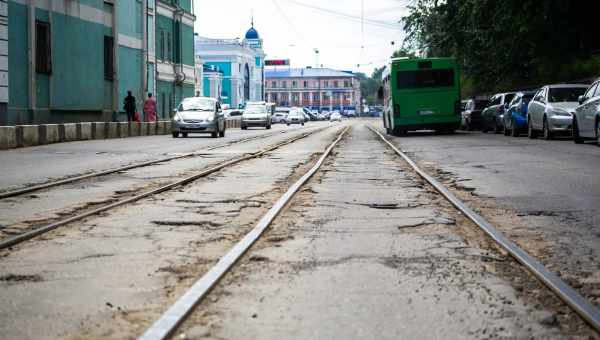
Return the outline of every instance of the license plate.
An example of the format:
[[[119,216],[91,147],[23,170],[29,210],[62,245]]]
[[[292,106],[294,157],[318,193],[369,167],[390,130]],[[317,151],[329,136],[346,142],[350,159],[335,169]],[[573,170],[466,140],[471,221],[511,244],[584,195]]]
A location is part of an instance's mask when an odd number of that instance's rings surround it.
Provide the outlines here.
[[[431,110],[420,110],[417,112],[421,115],[431,115],[435,114],[435,111]]]

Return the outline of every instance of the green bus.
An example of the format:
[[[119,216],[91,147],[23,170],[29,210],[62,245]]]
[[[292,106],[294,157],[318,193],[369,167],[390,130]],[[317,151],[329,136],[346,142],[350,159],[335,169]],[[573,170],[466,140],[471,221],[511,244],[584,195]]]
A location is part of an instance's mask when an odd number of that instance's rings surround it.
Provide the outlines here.
[[[453,58],[394,58],[383,72],[384,125],[387,133],[394,135],[402,135],[409,131],[422,130],[434,130],[441,133],[453,133],[460,126],[461,118],[460,85],[459,72],[456,62]]]

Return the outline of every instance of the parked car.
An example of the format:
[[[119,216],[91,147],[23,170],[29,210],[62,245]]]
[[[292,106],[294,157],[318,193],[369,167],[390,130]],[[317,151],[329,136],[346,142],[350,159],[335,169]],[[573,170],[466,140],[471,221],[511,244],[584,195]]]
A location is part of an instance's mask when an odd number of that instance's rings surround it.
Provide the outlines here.
[[[504,129],[504,135],[509,136],[518,137],[522,133],[528,131],[528,122],[527,118],[528,108],[528,104],[536,93],[535,91],[525,91],[517,93],[509,104],[509,106],[503,117]]]
[[[573,136],[574,142],[580,144],[586,139],[596,139],[598,147],[600,144],[600,79],[599,79],[589,87],[585,93],[577,99],[580,105],[575,109],[573,117]]]
[[[302,108],[302,109],[305,114],[306,120],[306,121],[311,120],[315,121],[317,120],[317,116],[309,109],[305,107]]]
[[[221,137],[225,136],[226,127],[225,118],[222,112],[219,102],[215,98],[199,97],[190,97],[184,99],[177,108],[173,117],[172,128],[172,136],[177,139],[180,135],[187,138],[189,133],[210,133],[213,138]]]
[[[486,107],[482,113],[482,131],[485,133],[489,131],[493,131],[496,133],[502,132],[504,126],[503,122],[503,118],[504,114],[508,107],[508,103],[512,100],[515,94],[513,91],[508,93],[498,93],[491,97]]]
[[[289,113],[286,118],[286,123],[288,126],[292,124],[299,124],[304,125],[306,119],[304,110],[301,108],[293,107],[295,108],[291,108]]]
[[[342,117],[340,113],[334,111],[330,116],[329,120],[330,122],[337,121],[342,121]]]
[[[473,130],[481,128],[482,122],[482,111],[485,107],[488,101],[481,99],[470,99],[462,102],[463,109],[461,113],[462,119],[461,124],[465,130]]]
[[[271,130],[272,118],[270,111],[265,102],[248,102],[245,108],[241,118],[241,129],[245,130],[249,127],[264,127]]]
[[[536,138],[539,132],[542,132],[544,139],[548,140],[553,139],[556,134],[572,135],[572,125],[573,121],[572,116],[577,106],[579,105],[578,100],[579,96],[583,95],[588,86],[584,84],[559,84],[544,86],[537,92],[529,104],[528,111],[528,136],[531,138]]]
[[[279,112],[275,112],[275,113],[272,117],[272,124],[283,123],[285,123],[285,120],[287,116],[287,113]]]

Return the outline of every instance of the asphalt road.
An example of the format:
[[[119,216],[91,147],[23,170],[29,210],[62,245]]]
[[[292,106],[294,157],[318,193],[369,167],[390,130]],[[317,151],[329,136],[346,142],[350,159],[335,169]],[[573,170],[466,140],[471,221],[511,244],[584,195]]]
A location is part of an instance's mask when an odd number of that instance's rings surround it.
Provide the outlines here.
[[[539,139],[531,140],[526,137],[513,138],[497,134],[459,131],[454,135],[437,135],[425,132],[416,132],[404,137],[390,137],[393,142],[409,154],[430,172],[462,194],[463,199],[467,200],[514,240],[574,286],[595,303],[600,304],[600,148],[594,143],[577,145],[567,138],[549,141]]]
[[[247,130],[233,129],[227,130],[225,138],[212,139],[209,134],[193,134],[188,138],[180,138],[176,139],[169,135],[152,136],[71,142],[8,150],[0,152],[0,190],[14,189],[26,185],[46,182],[52,179],[58,179],[96,171],[106,170],[125,165],[193,152],[201,151],[207,147],[220,144],[238,139],[263,135],[279,131],[288,131],[300,129],[299,125],[286,126],[282,124],[274,124],[271,130],[259,128],[251,128]]]
[[[467,339],[498,338],[595,338],[595,334],[575,315],[420,179],[366,128],[366,124],[378,125],[380,120],[353,120],[340,123],[314,122],[302,128],[277,125],[273,130],[230,130],[226,139],[197,138],[175,139],[165,136],[68,143],[0,152],[1,188],[7,189],[174,154],[206,150],[197,157],[172,161],[39,191],[34,194],[0,200],[0,238],[29,225],[41,224],[160,185],[210,166],[321,127],[330,128],[186,185],[66,226],[0,253],[0,337],[10,339],[97,339],[136,338],[252,228],[278,197],[305,172],[344,126],[352,127],[321,169],[299,193],[261,239],[198,308],[175,336],[182,339],[299,338],[422,338]],[[442,136],[419,133],[392,139],[471,206],[597,305],[600,294],[599,239],[600,184],[597,178],[600,150],[593,144],[575,145],[568,141],[547,141],[470,133]],[[258,134],[266,137],[207,151],[207,147]]]

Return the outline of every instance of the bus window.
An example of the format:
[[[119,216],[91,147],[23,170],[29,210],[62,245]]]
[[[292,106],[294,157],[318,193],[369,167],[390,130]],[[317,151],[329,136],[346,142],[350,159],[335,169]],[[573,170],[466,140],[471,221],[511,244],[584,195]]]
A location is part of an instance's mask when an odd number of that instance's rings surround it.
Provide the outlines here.
[[[409,89],[435,87],[454,87],[454,69],[432,69],[430,70],[400,71],[397,74],[397,85],[399,89]]]

